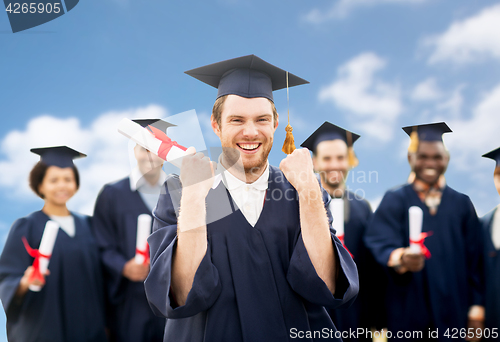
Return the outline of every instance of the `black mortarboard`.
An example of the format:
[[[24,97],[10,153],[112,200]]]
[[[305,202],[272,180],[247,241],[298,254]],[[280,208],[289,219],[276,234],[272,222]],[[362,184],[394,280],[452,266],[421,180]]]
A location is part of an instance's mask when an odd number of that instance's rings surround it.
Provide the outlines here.
[[[53,147],[34,148],[30,150],[30,151],[41,156],[41,162],[49,166],[56,166],[61,168],[74,167],[73,159],[84,157],[86,157],[86,155],[77,151],[66,146],[57,146]]]
[[[175,127],[176,125],[167,122],[160,119],[133,119],[135,120],[131,120],[145,128],[150,125],[162,131],[166,134],[167,128],[171,127]]]
[[[500,147],[483,155],[482,157],[488,158],[492,159],[496,161],[496,167],[499,167],[500,165]]]
[[[442,138],[442,134],[452,132],[445,122],[438,122],[440,123],[435,123],[419,125],[403,127],[402,129],[410,136],[410,144],[408,150],[411,153],[416,153],[418,149],[419,141],[438,141],[443,142]]]
[[[312,151],[315,151],[318,144],[323,141],[328,140],[334,140],[339,139],[344,141],[348,146],[352,146],[356,140],[360,138],[360,135],[353,133],[331,123],[326,120],[322,125],[303,142],[300,146],[305,147]],[[351,138],[347,137],[350,133]]]
[[[218,89],[218,93],[217,98],[226,95],[233,94],[248,98],[263,97],[273,101],[272,91],[282,89],[287,87],[287,72],[269,63],[254,55],[248,55],[208,65],[187,71],[185,73],[201,81]],[[288,87],[309,83],[309,82],[292,74],[288,73]]]
[[[453,132],[452,131],[445,122],[441,122],[437,123],[426,124],[411,126],[401,128],[410,136],[415,129],[418,134],[418,139],[422,141],[443,141],[441,136],[445,133]]]

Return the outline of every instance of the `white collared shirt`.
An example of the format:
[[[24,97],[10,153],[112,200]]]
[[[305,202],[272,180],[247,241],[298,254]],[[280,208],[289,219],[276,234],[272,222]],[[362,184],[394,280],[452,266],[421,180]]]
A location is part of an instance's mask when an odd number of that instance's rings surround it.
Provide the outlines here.
[[[222,181],[230,193],[234,201],[244,216],[251,225],[255,226],[262,211],[269,179],[269,163],[268,163],[263,173],[255,182],[248,184],[238,179],[222,166],[219,158],[218,171],[223,170],[223,174]]]
[[[138,191],[143,201],[148,208],[152,211],[156,205],[158,200],[161,189],[165,181],[167,176],[163,170],[160,171],[160,175],[157,184],[152,185],[144,178],[137,166],[132,171],[129,177],[130,181],[130,188],[132,192]]]
[[[63,216],[49,215],[50,218],[54,221],[58,223],[60,228],[64,231],[65,231],[68,236],[73,237],[75,236],[75,224],[73,215]]]
[[[498,205],[493,218],[492,224],[491,235],[491,236],[493,244],[498,251],[500,248],[500,205]]]

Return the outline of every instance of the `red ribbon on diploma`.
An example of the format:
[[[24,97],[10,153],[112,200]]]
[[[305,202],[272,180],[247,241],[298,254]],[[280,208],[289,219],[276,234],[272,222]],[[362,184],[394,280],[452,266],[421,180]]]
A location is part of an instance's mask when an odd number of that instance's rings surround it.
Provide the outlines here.
[[[25,237],[21,237],[26,250],[31,257],[35,258],[32,266],[33,266],[34,270],[29,279],[30,282],[35,279],[39,280],[43,285],[45,282],[44,276],[40,273],[40,269],[39,260],[42,257],[46,257],[44,258],[50,259],[50,255],[45,255],[40,253],[38,249],[34,249],[30,247]]]
[[[337,235],[338,239],[339,239],[343,246],[353,259],[354,259],[354,257],[347,247],[345,246],[344,239],[344,234],[340,235]]]
[[[431,256],[431,254],[430,252],[425,245],[424,242],[427,237],[432,235],[434,233],[431,231],[427,232],[422,232],[420,235],[419,239],[415,240],[412,240],[410,237],[410,243],[418,244],[420,246],[421,250],[421,251],[425,256],[428,260]]]
[[[167,159],[167,155],[172,147],[173,146],[175,146],[179,148],[184,151],[188,150],[187,149],[187,148],[179,144],[175,141],[173,141],[162,131],[148,124],[148,128],[151,130],[154,137],[162,141],[162,142],[157,153],[159,157],[165,160]]]
[[[145,265],[146,264],[149,262],[150,258],[149,248],[149,244],[146,244],[146,246],[145,250],[142,251],[136,248],[136,254],[142,255],[144,258],[143,264]]]

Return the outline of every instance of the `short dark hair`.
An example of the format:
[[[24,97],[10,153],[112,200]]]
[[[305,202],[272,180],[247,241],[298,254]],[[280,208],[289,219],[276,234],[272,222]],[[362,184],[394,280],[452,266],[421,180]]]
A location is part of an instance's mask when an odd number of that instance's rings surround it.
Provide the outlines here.
[[[50,167],[44,163],[39,161],[32,169],[29,175],[29,184],[30,188],[34,191],[36,195],[43,199],[44,199],[44,195],[39,192],[39,186],[41,185],[46,174],[46,170]],[[79,174],[77,169],[74,165],[72,168],[73,169],[77,190],[79,187]]]

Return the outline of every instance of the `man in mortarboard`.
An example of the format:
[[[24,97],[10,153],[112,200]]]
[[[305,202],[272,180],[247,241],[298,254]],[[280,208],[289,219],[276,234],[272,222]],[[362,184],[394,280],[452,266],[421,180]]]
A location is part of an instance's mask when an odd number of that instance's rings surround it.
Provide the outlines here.
[[[139,263],[135,262],[138,218],[141,214],[151,214],[156,204],[166,176],[162,169],[164,161],[138,144],[134,148],[134,155],[137,161],[137,165],[128,177],[104,186],[98,196],[94,210],[94,227],[101,253],[101,257],[105,270],[105,282],[108,299],[108,322],[110,329],[111,341],[122,342],[153,342],[162,341],[165,324],[165,319],[155,316],[150,307],[146,297],[143,283],[149,272],[149,262]],[[159,119],[139,119],[134,121],[144,127],[152,126],[166,132],[167,128],[173,125]]]
[[[386,267],[389,273],[387,299],[388,330],[394,333],[398,331],[403,332],[401,336],[392,336],[396,340],[437,340],[441,341],[456,340],[455,330],[482,327],[482,293],[479,266],[481,250],[481,235],[479,223],[474,207],[469,197],[454,190],[445,183],[443,177],[449,162],[450,156],[442,140],[443,133],[452,132],[444,122],[402,128],[411,138],[408,159],[415,177],[413,182],[391,190],[386,193],[374,215],[364,238],[379,263]],[[410,218],[409,209],[415,206],[423,211],[422,235],[411,242],[420,246],[420,252],[415,253],[410,246],[409,222]],[[469,335],[466,340],[476,339]]]
[[[217,88],[218,94],[211,117],[212,127],[221,140],[223,150],[216,168],[222,179],[215,187],[211,169],[214,165],[199,152],[183,158],[180,176],[169,177],[154,213],[154,231],[148,240],[151,248],[151,271],[145,283],[148,300],[156,313],[167,317],[165,341],[240,341],[279,342],[301,337],[309,341],[339,340],[335,335],[336,329],[324,307],[335,308],[352,301],[357,294],[358,284],[356,268],[349,254],[335,236],[328,218],[328,194],[322,190],[313,172],[311,157],[307,149],[297,149],[282,161],[279,168],[269,165],[267,158],[273,143],[273,136],[278,124],[278,115],[274,106],[272,91],[286,87],[288,73],[251,54],[186,72]],[[228,199],[234,210],[216,220],[212,219]],[[289,73],[289,86],[302,84],[307,82]]]
[[[488,334],[491,340],[498,340],[498,330],[500,326],[500,213],[499,206],[498,206],[481,218],[484,240],[484,258],[485,280],[485,323],[485,334],[488,328],[491,333],[495,327],[497,334]],[[483,157],[492,159],[497,163],[494,171],[494,183],[497,191],[500,195],[500,148],[496,149],[483,155]]]
[[[353,257],[358,269],[360,285],[360,292],[355,302],[348,309],[332,310],[330,314],[338,330],[348,333],[342,336],[344,341],[371,341],[370,335],[360,334],[353,339],[348,332],[361,328],[369,330],[373,327],[384,328],[384,303],[382,294],[385,290],[385,278],[384,271],[375,260],[363,241],[363,237],[372,215],[370,203],[347,189],[346,182],[349,171],[358,165],[358,160],[354,153],[353,144],[360,136],[326,121],[300,145],[313,151],[313,163],[314,169],[321,181],[321,184],[331,197],[330,206],[332,214],[337,211],[332,207],[338,202],[343,213],[342,218],[344,222],[338,222],[338,218],[334,216],[333,227],[337,232],[342,231],[343,235],[339,237]]]

